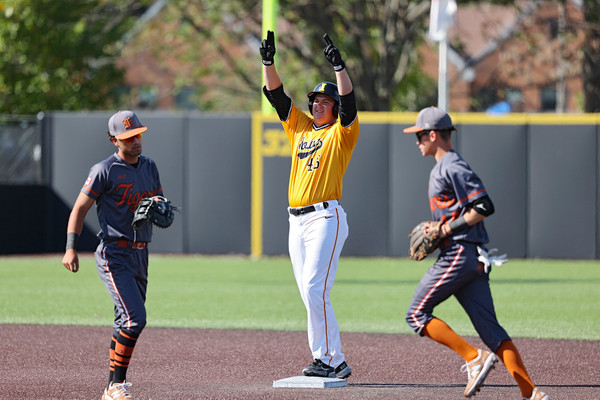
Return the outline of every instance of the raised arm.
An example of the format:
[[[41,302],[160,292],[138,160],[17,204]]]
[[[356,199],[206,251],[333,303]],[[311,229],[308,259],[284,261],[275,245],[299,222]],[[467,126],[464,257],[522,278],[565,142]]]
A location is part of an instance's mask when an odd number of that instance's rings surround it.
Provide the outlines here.
[[[326,45],[324,52],[326,58],[332,65],[335,72],[340,100],[339,114],[340,118],[340,123],[345,127],[350,126],[355,120],[357,116],[357,109],[355,96],[353,90],[353,86],[347,71],[339,49],[334,44],[327,34],[323,35]]]
[[[276,52],[275,48],[274,31],[268,31],[266,39],[262,41],[259,50],[262,58],[263,70],[263,74],[265,82],[263,89],[263,93],[271,104],[276,110],[281,121],[287,120],[291,108],[292,102],[290,98],[285,94],[282,83],[276,71],[274,63],[274,56]]]
[[[282,83],[276,71],[274,60],[274,56],[276,52],[275,46],[274,35],[274,31],[267,31],[267,38],[263,40],[259,49],[262,57],[263,69],[263,75],[266,89],[270,91],[276,89],[282,85]]]
[[[353,91],[353,86],[347,71],[339,49],[334,44],[326,32],[323,37],[327,46],[325,47],[324,52],[326,58],[333,66],[336,76],[339,95],[342,96],[349,94]]]

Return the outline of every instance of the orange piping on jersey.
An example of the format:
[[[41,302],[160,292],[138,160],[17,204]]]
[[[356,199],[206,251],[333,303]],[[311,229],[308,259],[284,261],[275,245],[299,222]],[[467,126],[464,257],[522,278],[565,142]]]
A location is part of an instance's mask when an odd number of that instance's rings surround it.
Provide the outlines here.
[[[460,246],[458,253],[452,261],[450,265],[443,274],[440,278],[431,288],[423,298],[415,310],[411,315],[411,317],[416,326],[422,329],[425,326],[419,322],[415,315],[421,311],[431,296],[437,289],[437,288],[443,284],[450,273],[455,267],[464,249],[464,246]]]
[[[325,281],[324,285],[323,296],[322,295],[323,301],[323,307],[325,326],[325,330],[326,344],[327,350],[324,355],[326,356],[329,354],[328,335],[328,329],[326,308],[325,295],[327,287],[328,276],[329,276],[331,265],[334,255],[337,243],[339,231],[339,214],[337,209],[335,209],[336,213],[337,226],[336,227],[336,235],[333,248],[331,254],[327,272]],[[332,358],[331,356],[328,365],[330,365]]]
[[[435,196],[430,199],[430,207],[431,211],[438,209],[445,209],[450,207],[456,203],[456,199],[449,199],[446,195],[442,197],[440,196]],[[460,199],[457,201],[461,204],[468,202],[468,198],[469,199],[481,193],[485,193],[485,189],[483,189],[470,194],[465,198]]]
[[[99,194],[93,191],[89,186],[85,185],[84,184],[83,189],[89,190],[88,191],[93,194],[97,197],[99,197]]]
[[[472,197],[485,192],[485,189],[483,189],[478,191],[477,191],[469,195],[465,198],[459,200],[459,201],[461,204],[467,202],[468,199],[472,198]]]

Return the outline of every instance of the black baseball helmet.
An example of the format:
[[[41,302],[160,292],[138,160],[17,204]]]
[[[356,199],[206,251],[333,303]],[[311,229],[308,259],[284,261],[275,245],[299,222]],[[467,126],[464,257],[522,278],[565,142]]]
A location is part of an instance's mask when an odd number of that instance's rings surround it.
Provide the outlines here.
[[[335,105],[333,109],[333,113],[337,116],[338,113],[340,97],[339,98],[338,88],[336,84],[329,82],[322,82],[317,84],[313,91],[307,94],[309,100],[308,103],[308,109],[312,115],[312,109],[314,98],[317,94],[324,94],[330,97],[335,101]]]

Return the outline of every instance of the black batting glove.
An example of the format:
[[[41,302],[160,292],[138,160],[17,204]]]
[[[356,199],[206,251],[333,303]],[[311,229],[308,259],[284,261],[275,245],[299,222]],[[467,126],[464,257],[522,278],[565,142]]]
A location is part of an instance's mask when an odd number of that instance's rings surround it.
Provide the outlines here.
[[[269,30],[267,32],[267,38],[263,40],[260,46],[259,50],[262,57],[262,63],[265,65],[272,65],[274,62],[274,56],[276,52],[274,40],[274,32]]]
[[[345,68],[345,64],[340,53],[339,49],[335,47],[332,41],[329,37],[327,32],[323,37],[327,45],[324,49],[324,53],[326,58],[333,66],[335,71],[340,71]]]

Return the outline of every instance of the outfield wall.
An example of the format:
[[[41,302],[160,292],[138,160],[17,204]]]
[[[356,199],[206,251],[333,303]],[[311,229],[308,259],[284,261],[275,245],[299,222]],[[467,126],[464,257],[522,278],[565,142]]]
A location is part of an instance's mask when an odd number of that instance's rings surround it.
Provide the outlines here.
[[[287,253],[287,185],[290,161],[288,144],[277,118],[260,114],[213,114],[157,112],[138,112],[139,119],[150,128],[143,138],[143,153],[157,161],[165,194],[184,210],[169,230],[156,229],[151,251],[177,253],[278,255]],[[496,207],[496,213],[485,221],[493,246],[513,257],[568,258],[597,259],[600,252],[598,204],[600,171],[597,115],[560,116],[540,114],[493,117],[477,114],[452,115],[459,134],[454,135],[456,149],[482,178]],[[408,231],[418,222],[430,218],[427,196],[428,175],[435,161],[430,157],[423,158],[417,148],[414,135],[403,134],[402,129],[415,123],[416,113],[360,113],[361,133],[345,178],[341,202],[348,214],[350,233],[343,251],[344,256],[407,256]],[[53,112],[43,120],[46,149],[46,175],[60,205],[56,215],[63,215],[72,205],[92,164],[107,157],[116,149],[105,136],[110,112],[80,113]],[[86,219],[86,229],[93,233],[99,229],[94,211]],[[49,228],[53,235],[64,235],[65,218]]]

